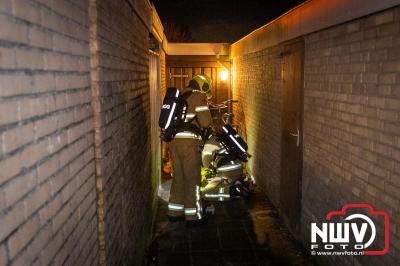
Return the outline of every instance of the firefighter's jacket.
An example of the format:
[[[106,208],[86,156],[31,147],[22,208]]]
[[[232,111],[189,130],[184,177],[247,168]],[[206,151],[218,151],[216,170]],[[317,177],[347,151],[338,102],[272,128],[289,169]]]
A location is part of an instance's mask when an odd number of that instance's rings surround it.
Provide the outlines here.
[[[212,122],[212,118],[211,113],[207,104],[207,99],[206,94],[202,93],[201,91],[190,88],[186,88],[181,92],[184,93],[189,90],[193,91],[187,99],[188,109],[186,115],[186,122],[191,121],[192,124],[201,129],[206,128],[210,126]],[[183,131],[176,134],[175,138],[201,138],[192,132],[187,131]]]

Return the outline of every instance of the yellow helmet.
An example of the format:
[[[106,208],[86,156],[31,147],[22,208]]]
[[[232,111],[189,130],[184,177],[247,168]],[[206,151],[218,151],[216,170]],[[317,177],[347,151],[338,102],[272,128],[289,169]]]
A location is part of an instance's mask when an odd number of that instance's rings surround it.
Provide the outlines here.
[[[197,75],[192,78],[189,82],[189,87],[191,87],[193,89],[199,90],[206,94],[208,100],[212,98],[212,84],[211,79],[206,76],[201,74],[202,75]]]

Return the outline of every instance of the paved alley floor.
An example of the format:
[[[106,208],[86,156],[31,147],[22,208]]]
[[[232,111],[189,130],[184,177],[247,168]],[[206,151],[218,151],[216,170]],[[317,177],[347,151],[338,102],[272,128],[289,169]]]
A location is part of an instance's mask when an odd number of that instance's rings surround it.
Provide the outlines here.
[[[210,217],[207,225],[192,228],[186,226],[185,222],[169,222],[166,216],[168,203],[161,199],[159,201],[159,208],[154,230],[154,237],[149,256],[154,260],[148,265],[185,265],[196,266],[205,265],[209,266],[218,265],[229,266],[244,265],[313,265],[310,257],[301,246],[282,225],[276,210],[261,192],[255,192],[249,200],[237,199],[226,202],[211,202],[215,207],[215,215]]]

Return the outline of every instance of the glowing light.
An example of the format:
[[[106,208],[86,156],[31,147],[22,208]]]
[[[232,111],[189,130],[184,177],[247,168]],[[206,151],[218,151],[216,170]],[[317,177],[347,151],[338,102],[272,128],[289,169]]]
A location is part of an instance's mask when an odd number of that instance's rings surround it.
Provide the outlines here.
[[[226,81],[228,78],[228,74],[229,76],[228,71],[224,70],[222,70],[220,74],[220,77],[222,81]]]

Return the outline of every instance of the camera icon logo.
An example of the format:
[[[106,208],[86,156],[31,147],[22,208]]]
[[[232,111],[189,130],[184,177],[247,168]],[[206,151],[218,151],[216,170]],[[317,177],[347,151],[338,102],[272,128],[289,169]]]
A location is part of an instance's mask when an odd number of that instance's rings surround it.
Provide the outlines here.
[[[326,255],[383,255],[389,252],[390,238],[390,222],[388,212],[375,210],[370,204],[345,204],[341,210],[333,211],[329,212],[326,216],[326,222],[319,225],[316,223],[311,223],[311,254]],[[384,241],[383,247],[380,249],[370,247],[372,246],[377,238],[377,228],[373,220],[383,219],[384,223],[383,237]],[[334,222],[335,218],[343,218],[343,220]]]

